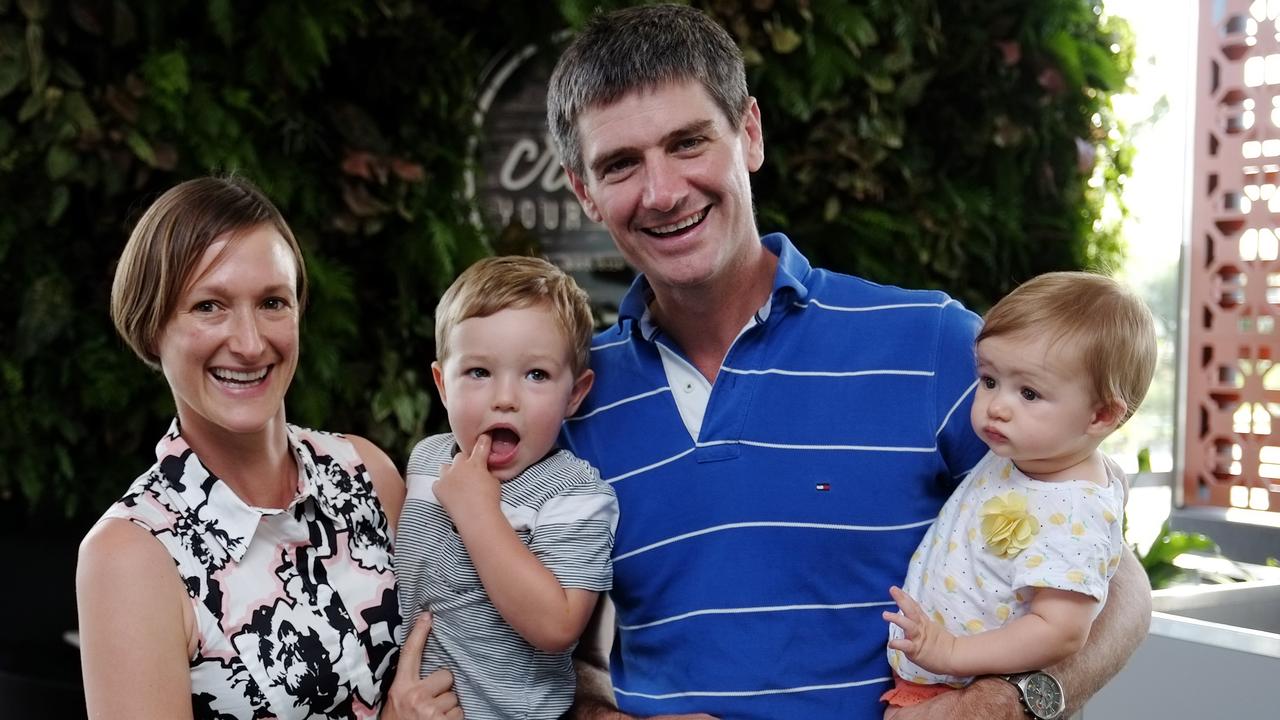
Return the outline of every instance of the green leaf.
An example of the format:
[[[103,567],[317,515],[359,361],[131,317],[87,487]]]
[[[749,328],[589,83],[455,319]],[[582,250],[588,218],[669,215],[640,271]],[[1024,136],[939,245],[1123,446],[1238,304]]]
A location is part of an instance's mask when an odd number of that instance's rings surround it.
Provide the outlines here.
[[[44,109],[45,105],[43,94],[34,93],[29,95],[20,108],[18,114],[18,122],[24,123],[32,119]]]
[[[780,24],[776,25],[766,24],[766,28],[770,38],[772,47],[775,52],[782,55],[790,54],[802,44],[803,40],[799,33],[789,27]]]
[[[81,92],[73,91],[64,96],[61,106],[63,111],[79,131],[93,133],[99,131],[99,123],[96,115]]]
[[[50,146],[46,156],[46,171],[49,178],[56,181],[62,179],[76,168],[78,164],[78,157],[71,149],[61,144],[55,144]]]
[[[4,56],[0,54],[0,98],[7,96],[27,78],[27,56],[23,54]]]
[[[65,185],[59,185],[54,187],[50,201],[46,219],[46,225],[51,227],[57,224],[66,210],[70,203],[70,189]]]
[[[78,90],[84,87],[84,79],[76,69],[70,63],[60,58],[54,60],[52,66],[53,77],[59,80],[64,86]]]
[[[33,22],[37,22],[46,16],[48,9],[48,0],[18,0],[18,4],[21,11],[26,18]]]
[[[1069,84],[1073,88],[1081,88],[1084,84],[1084,73],[1080,53],[1081,43],[1064,30],[1051,35],[1044,40],[1045,48],[1052,53],[1058,62],[1058,67]]]
[[[126,137],[126,143],[138,159],[150,166],[156,166],[156,159],[154,151],[149,141],[136,130],[130,132]]]
[[[234,31],[233,12],[230,0],[208,0],[207,9],[209,19],[215,35],[228,47],[232,47],[234,40]]]
[[[43,27],[33,22],[26,27],[26,40],[30,70],[31,87],[34,94],[42,93],[47,85],[50,74],[50,70],[45,53]]]

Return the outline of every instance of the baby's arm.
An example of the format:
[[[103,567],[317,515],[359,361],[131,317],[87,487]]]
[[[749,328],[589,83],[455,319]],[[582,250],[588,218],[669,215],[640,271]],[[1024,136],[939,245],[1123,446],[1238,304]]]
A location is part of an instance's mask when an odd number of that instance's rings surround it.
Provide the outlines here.
[[[581,634],[596,604],[597,592],[574,588],[564,589],[554,574],[541,563],[515,533],[500,508],[501,482],[488,471],[487,462],[491,441],[488,435],[480,435],[468,457],[458,456],[451,465],[444,465],[432,490],[454,523],[491,601],[504,620],[532,645],[545,652],[561,652],[571,647]]]
[[[1051,588],[1034,588],[1028,612],[999,628],[967,636],[954,636],[939,623],[928,618],[919,604],[901,589],[894,587],[890,591],[901,613],[882,613],[886,620],[902,628],[905,637],[889,641],[889,647],[903,652],[912,662],[932,672],[956,677],[1021,672],[1045,668],[1077,652],[1087,639],[1097,600],[1085,594]]]

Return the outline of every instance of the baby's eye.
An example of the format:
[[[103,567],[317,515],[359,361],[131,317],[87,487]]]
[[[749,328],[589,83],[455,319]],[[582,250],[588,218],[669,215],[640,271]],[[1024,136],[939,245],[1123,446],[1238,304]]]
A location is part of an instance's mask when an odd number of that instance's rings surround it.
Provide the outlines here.
[[[1034,401],[1040,398],[1040,394],[1033,389],[1023,387],[1020,392],[1023,399],[1029,401]]]
[[[996,385],[996,381],[991,376],[981,375],[980,381],[986,389],[994,389]]]
[[[539,383],[550,379],[550,374],[544,370],[538,369],[529,370],[526,375],[529,379]]]
[[[489,372],[483,368],[475,367],[467,370],[463,373],[467,377],[477,379],[485,378],[489,376]]]

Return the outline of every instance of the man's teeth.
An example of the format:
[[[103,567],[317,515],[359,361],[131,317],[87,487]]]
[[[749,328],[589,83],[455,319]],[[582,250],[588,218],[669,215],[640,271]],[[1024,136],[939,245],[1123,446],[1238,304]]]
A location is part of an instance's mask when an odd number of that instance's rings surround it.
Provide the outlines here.
[[[655,234],[671,234],[697,224],[706,216],[707,210],[704,210],[675,223],[669,225],[651,228],[649,231]]]
[[[223,381],[242,383],[251,383],[259,381],[266,377],[270,368],[265,368],[255,371],[238,371],[226,369],[213,369],[212,373],[216,379]]]

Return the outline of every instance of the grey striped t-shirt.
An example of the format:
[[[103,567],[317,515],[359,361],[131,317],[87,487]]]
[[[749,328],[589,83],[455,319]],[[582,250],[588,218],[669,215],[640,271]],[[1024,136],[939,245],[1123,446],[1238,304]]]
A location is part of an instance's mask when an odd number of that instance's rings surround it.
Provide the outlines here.
[[[489,599],[458,533],[432,491],[441,464],[452,462],[456,439],[448,433],[425,438],[414,449],[407,468],[408,491],[395,540],[395,559],[403,624],[401,642],[419,612],[430,609],[434,623],[421,664],[422,676],[444,666],[454,674],[454,687],[467,720],[559,718],[571,705],[576,685],[570,650],[555,654],[538,651],[504,621]],[[615,494],[591,465],[560,449],[501,486],[501,509],[521,540],[564,587],[604,592],[612,587],[611,553],[618,515]]]

